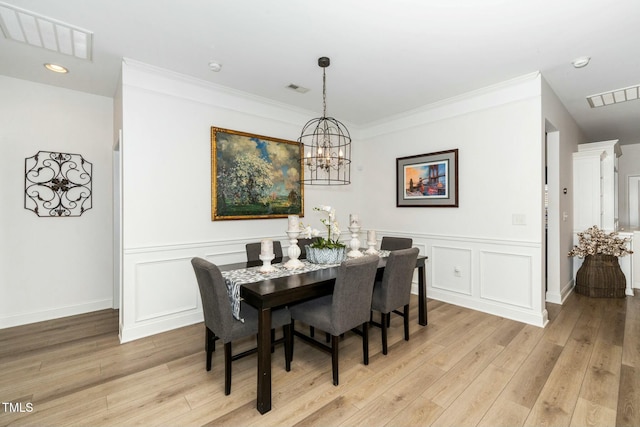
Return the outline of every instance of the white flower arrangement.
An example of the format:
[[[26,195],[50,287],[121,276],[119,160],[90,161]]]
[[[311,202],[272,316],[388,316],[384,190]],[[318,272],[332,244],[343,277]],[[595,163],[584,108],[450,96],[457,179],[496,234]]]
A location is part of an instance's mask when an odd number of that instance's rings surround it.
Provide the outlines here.
[[[335,219],[335,210],[331,206],[321,205],[321,206],[313,208],[314,210],[327,213],[328,218],[323,218],[320,220],[327,229],[327,239],[321,237],[319,231],[316,229],[312,229],[310,225],[304,226],[301,234],[307,238],[317,237],[317,240],[310,246],[313,248],[346,248],[345,244],[339,242],[341,231],[338,223]]]
[[[617,232],[606,233],[595,225],[582,232],[578,233],[579,242],[567,255],[571,257],[575,256],[582,258],[591,255],[599,254],[610,255],[617,257],[621,257],[634,252],[627,247],[627,243],[632,239],[628,238],[619,238]]]

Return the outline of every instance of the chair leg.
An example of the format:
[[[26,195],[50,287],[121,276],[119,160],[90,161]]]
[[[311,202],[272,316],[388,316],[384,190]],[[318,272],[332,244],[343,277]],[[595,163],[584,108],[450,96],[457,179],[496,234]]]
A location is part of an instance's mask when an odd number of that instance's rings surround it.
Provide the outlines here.
[[[212,360],[212,354],[215,349],[215,336],[209,328],[205,327],[205,340],[206,362],[206,370],[209,371],[211,370]]]
[[[404,306],[404,316],[403,314],[404,320],[404,338],[407,342],[409,339],[409,306],[408,304]]]
[[[232,358],[232,351],[231,342],[227,342],[229,343],[225,343],[224,348],[225,378],[225,395],[229,395],[231,390],[231,380]]]
[[[387,313],[387,317],[386,320],[387,324],[387,328],[391,327],[390,326],[391,313]]]
[[[291,337],[290,342],[290,360],[291,362],[293,358],[294,348],[294,344],[295,320],[293,319],[291,319],[290,328]]]
[[[310,326],[309,329],[310,333],[310,337],[314,337],[315,333],[315,328],[312,326]]]
[[[275,349],[275,343],[274,345],[275,337],[275,329],[271,329],[271,353],[274,353]]]
[[[338,368],[339,350],[339,336],[332,336],[331,342],[332,358],[332,362],[333,382],[334,386],[338,386],[339,382]]]
[[[368,326],[369,326],[368,322],[364,322],[362,326],[363,330],[362,329],[363,335],[362,334],[363,348],[363,359],[364,365],[368,365],[369,361],[369,355],[368,334]]]
[[[381,313],[381,322],[380,320],[381,327],[382,347],[382,351],[384,355],[387,355],[388,350],[387,341],[387,316],[385,313]]]
[[[286,370],[288,373],[291,369],[292,349],[292,344],[293,340],[292,335],[292,324],[283,325],[284,342],[285,360],[285,364]]]

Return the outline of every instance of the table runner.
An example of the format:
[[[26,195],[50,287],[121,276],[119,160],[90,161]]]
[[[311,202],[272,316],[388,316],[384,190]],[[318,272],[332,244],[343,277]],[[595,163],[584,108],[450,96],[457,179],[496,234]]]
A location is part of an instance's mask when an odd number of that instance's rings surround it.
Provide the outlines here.
[[[221,272],[226,284],[230,303],[232,308],[233,315],[237,320],[244,321],[240,316],[240,286],[244,284],[256,282],[264,280],[288,276],[337,266],[340,264],[315,264],[305,260],[299,260],[303,263],[303,267],[290,270],[284,267],[284,263],[271,264],[275,271],[264,273],[259,271],[262,266],[257,266]],[[381,250],[377,255],[381,257],[388,257],[389,251]]]

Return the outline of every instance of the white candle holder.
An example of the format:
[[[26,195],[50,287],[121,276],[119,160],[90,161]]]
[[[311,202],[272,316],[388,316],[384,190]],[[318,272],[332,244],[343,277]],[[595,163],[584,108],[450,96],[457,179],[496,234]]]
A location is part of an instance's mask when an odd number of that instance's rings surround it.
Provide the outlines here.
[[[263,263],[263,264],[259,269],[258,271],[263,273],[267,273],[275,271],[275,267],[271,265],[271,262],[275,257],[274,253],[267,255],[259,254],[259,258]]]
[[[375,255],[379,254],[379,252],[375,249],[377,242],[378,241],[375,240],[371,241],[366,241],[368,248],[365,252],[366,254]]]
[[[304,267],[304,263],[297,258],[301,255],[301,251],[297,243],[298,242],[297,238],[301,231],[286,231],[287,234],[290,240],[290,244],[288,248],[288,255],[289,259],[284,265],[284,267],[291,270],[294,269],[298,269]]]
[[[350,226],[349,229],[351,232],[352,239],[350,241],[349,246],[352,250],[347,253],[347,257],[354,258],[362,257],[363,255],[359,250],[360,245],[360,241],[358,237],[359,235],[360,226],[358,225],[356,226]]]

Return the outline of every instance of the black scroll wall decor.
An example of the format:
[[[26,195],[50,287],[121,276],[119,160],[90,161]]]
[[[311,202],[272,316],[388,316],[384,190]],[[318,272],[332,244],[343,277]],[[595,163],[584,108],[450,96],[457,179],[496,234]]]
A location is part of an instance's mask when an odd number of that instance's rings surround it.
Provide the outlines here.
[[[40,151],[35,155],[25,159],[25,209],[31,210],[41,217],[62,217],[79,216],[92,207],[92,164],[84,159],[82,155],[56,152]]]

